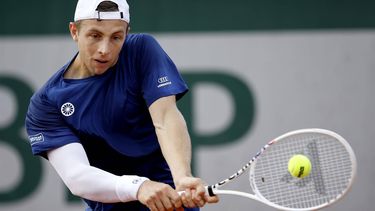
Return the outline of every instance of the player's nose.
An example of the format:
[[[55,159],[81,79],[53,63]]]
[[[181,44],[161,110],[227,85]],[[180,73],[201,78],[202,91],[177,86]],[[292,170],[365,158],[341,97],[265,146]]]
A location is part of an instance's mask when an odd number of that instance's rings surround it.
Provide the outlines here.
[[[98,50],[99,54],[103,55],[107,55],[110,51],[110,43],[107,41],[103,40],[99,45]]]

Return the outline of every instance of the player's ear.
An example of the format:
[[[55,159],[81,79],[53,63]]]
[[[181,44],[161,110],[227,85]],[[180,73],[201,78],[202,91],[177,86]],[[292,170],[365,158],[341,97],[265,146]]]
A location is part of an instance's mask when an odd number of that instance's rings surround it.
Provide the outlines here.
[[[126,34],[129,34],[131,28],[129,23],[128,25],[127,23],[126,30]]]
[[[69,27],[70,33],[73,40],[76,41],[78,40],[78,31],[77,24],[73,22],[70,22]]]

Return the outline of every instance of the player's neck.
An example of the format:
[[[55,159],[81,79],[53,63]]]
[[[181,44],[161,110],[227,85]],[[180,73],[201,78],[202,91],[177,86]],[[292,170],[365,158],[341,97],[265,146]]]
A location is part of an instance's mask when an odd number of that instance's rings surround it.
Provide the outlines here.
[[[86,78],[92,76],[83,63],[80,58],[78,54],[72,63],[65,72],[64,74],[64,78],[69,79],[81,79]]]

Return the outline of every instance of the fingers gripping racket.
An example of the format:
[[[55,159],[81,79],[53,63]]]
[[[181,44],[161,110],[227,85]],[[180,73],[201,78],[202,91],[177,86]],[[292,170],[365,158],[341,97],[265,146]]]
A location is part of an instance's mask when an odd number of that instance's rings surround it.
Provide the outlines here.
[[[213,196],[217,194],[227,194],[240,196],[256,200],[278,209],[283,210],[316,210],[327,206],[335,202],[344,196],[351,187],[356,171],[356,159],[353,151],[348,143],[339,135],[331,131],[320,129],[303,129],[287,133],[271,141],[262,148],[250,161],[234,174],[228,178],[218,183],[206,187],[209,195]],[[302,154],[308,157],[311,163],[311,171],[309,175],[303,178],[297,178],[292,176],[288,170],[288,161],[294,154]],[[226,184],[242,175],[250,166],[249,177],[250,185],[254,193],[253,194],[232,190],[221,190],[220,188]]]

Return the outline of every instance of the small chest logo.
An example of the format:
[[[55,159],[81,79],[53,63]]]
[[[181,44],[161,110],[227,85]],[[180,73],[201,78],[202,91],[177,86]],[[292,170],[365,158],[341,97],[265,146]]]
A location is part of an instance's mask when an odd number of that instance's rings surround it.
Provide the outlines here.
[[[73,115],[73,114],[75,110],[75,108],[73,104],[69,102],[65,103],[61,106],[61,112],[63,115],[68,117],[69,116]]]

